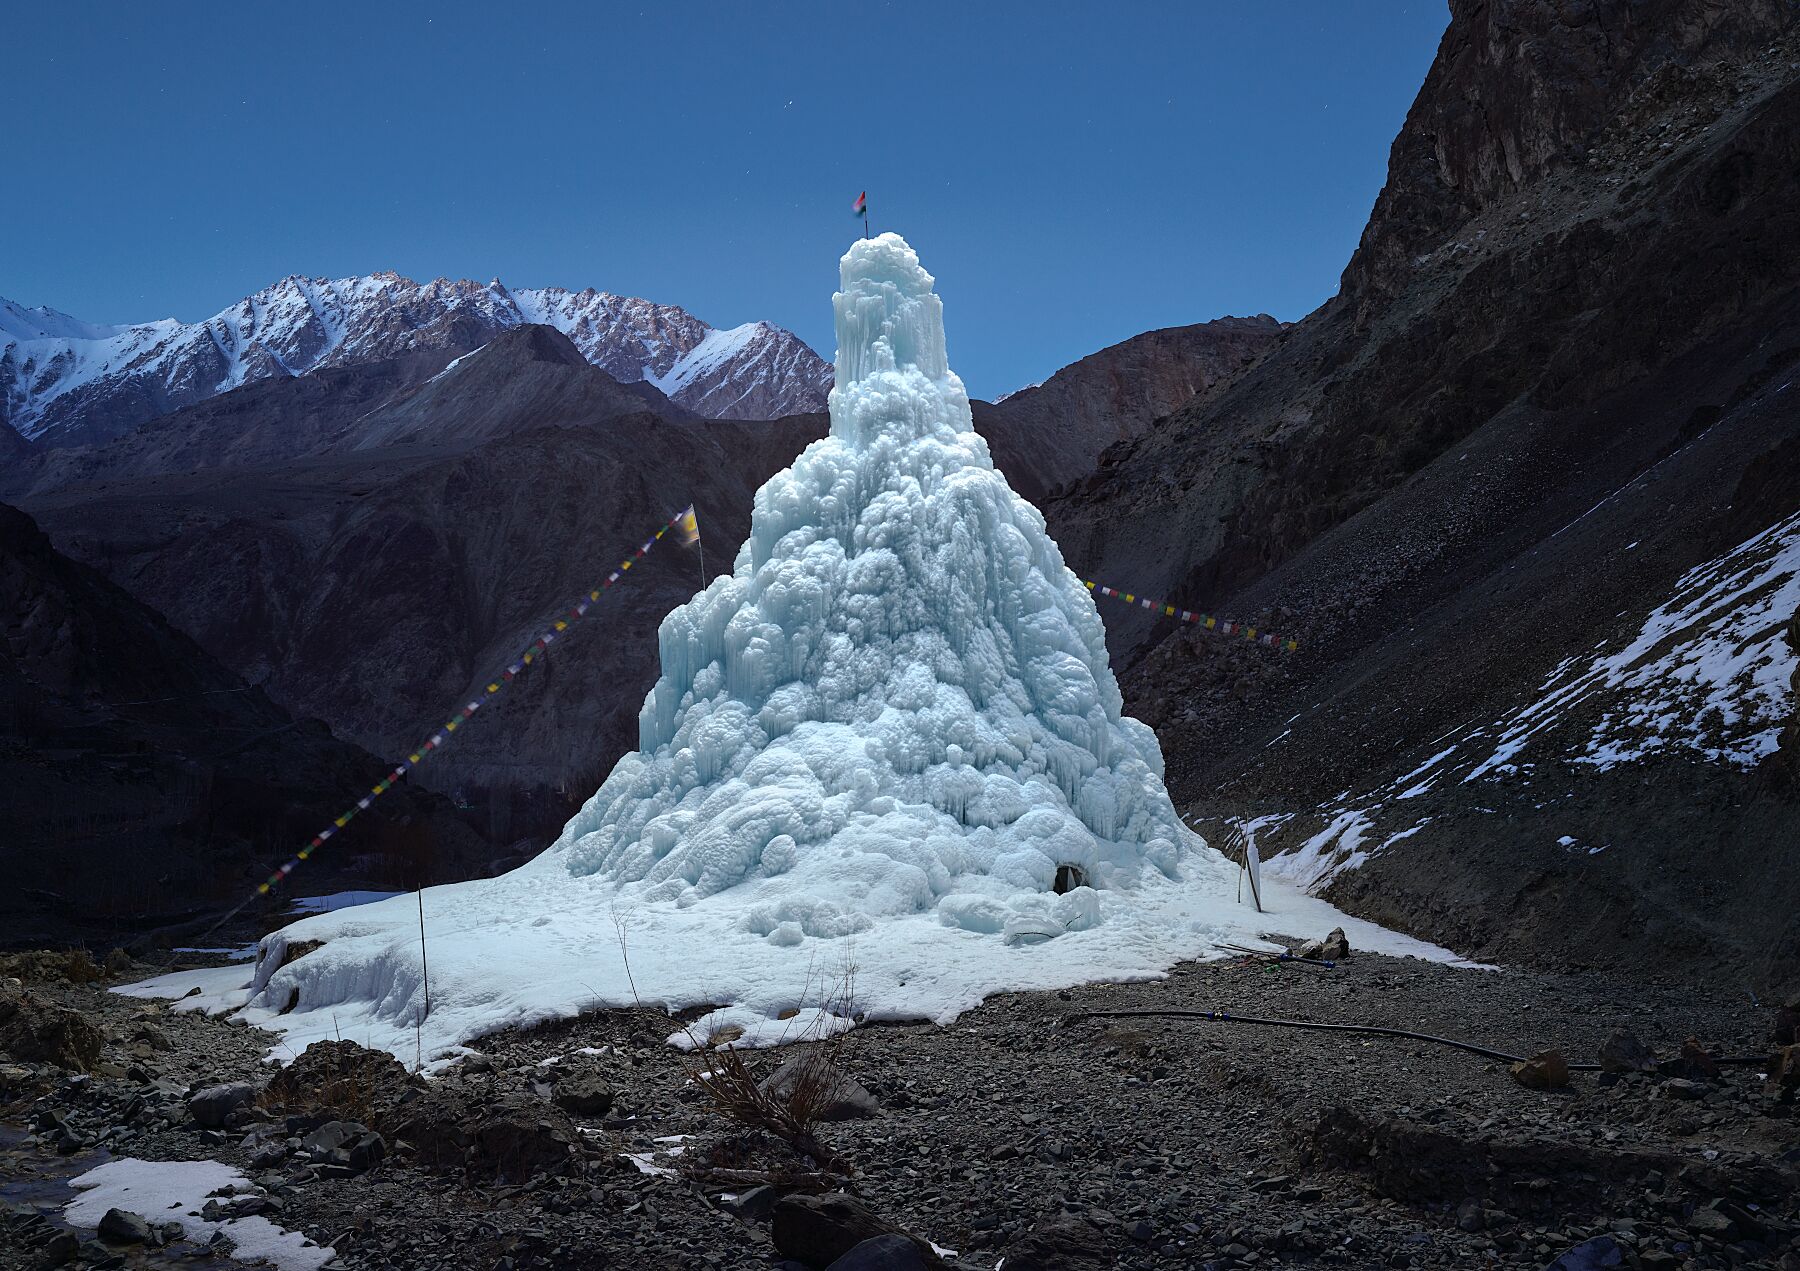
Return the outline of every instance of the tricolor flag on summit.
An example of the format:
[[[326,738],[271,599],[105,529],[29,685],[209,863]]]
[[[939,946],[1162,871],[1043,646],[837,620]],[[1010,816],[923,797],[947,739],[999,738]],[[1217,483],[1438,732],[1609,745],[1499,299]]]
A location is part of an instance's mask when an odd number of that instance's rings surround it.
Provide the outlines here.
[[[853,204],[853,215],[860,217],[866,215],[866,191],[860,193]]]

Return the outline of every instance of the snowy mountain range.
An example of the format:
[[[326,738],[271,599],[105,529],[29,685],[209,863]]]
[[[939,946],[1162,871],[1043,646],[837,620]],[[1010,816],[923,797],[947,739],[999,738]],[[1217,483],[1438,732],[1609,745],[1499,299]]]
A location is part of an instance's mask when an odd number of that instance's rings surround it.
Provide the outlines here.
[[[91,324],[47,308],[26,308],[0,298],[0,422],[41,445],[62,446],[106,441],[150,419],[254,381],[376,361],[428,350],[471,351],[500,331],[526,324],[545,324],[567,334],[588,360],[622,382],[648,381],[689,410],[706,417],[764,419],[823,409],[832,378],[831,366],[791,333],[762,321],[717,330],[680,308],[588,289],[510,289],[503,284],[439,279],[424,284],[388,272],[335,280],[289,277],[200,322],[159,321],[125,325]]]

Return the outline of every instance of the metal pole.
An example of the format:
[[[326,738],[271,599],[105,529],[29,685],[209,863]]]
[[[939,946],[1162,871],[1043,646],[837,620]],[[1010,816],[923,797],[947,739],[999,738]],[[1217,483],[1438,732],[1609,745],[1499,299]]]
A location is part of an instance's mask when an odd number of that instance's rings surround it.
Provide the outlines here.
[[[421,939],[421,961],[425,1001],[423,1018],[428,1017],[430,1009],[429,977],[428,964],[426,958],[426,944],[421,887],[416,893],[418,905],[419,923]]]

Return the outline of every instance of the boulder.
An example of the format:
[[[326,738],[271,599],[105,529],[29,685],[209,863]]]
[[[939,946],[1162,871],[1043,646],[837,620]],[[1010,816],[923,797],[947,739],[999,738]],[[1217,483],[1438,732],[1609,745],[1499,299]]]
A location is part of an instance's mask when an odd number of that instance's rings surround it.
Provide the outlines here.
[[[807,1097],[818,1105],[816,1115],[818,1120],[829,1122],[875,1117],[880,1111],[880,1104],[867,1089],[836,1067],[823,1054],[794,1056],[783,1063],[759,1085],[765,1093],[784,1101],[793,1097],[797,1089],[808,1086]]]
[[[98,1234],[102,1240],[115,1244],[143,1244],[150,1240],[151,1230],[147,1221],[142,1215],[112,1207],[103,1216],[98,1227]]]
[[[615,1093],[611,1086],[596,1069],[579,1069],[562,1074],[556,1086],[555,1103],[566,1111],[581,1116],[604,1116],[612,1107],[615,1101]]]
[[[1552,1048],[1512,1065],[1510,1071],[1519,1084],[1531,1089],[1546,1090],[1568,1087],[1570,1076],[1567,1062],[1560,1050]]]
[[[771,1239],[778,1253],[811,1268],[828,1268],[863,1243],[885,1235],[913,1239],[872,1212],[860,1200],[841,1192],[818,1195],[788,1195],[776,1202],[772,1215]],[[915,1264],[929,1269],[943,1266],[929,1247],[915,1241],[925,1261]]]
[[[206,1128],[219,1128],[226,1125],[235,1111],[248,1105],[255,1098],[256,1088],[248,1083],[234,1082],[207,1086],[188,1098],[188,1109],[195,1122]]]
[[[48,1063],[65,1069],[88,1070],[98,1063],[104,1039],[98,1028],[77,1011],[65,1008],[21,986],[9,985],[0,989],[0,1053],[22,1063]]]
[[[859,1243],[829,1265],[828,1271],[927,1271],[942,1264],[915,1240],[903,1234],[889,1234],[868,1239]]]
[[[1628,1030],[1619,1027],[1613,1031],[1602,1045],[1599,1052],[1599,1061],[1603,1071],[1622,1074],[1652,1071],[1655,1067],[1655,1058],[1649,1047]]]

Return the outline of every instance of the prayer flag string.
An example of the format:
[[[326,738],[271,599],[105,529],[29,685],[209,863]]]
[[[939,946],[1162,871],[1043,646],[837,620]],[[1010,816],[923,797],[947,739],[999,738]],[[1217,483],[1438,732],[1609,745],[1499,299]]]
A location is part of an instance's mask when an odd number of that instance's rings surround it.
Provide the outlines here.
[[[469,702],[453,713],[447,721],[351,806],[313,837],[310,842],[257,886],[257,895],[266,895],[285,880],[296,867],[400,781],[403,776],[449,742],[451,735],[515,678],[569,628],[571,623],[584,617],[606,588],[614,584],[655,546],[670,530],[679,528],[685,534],[696,522],[691,504],[669,520],[601,582],[558,618],[524,649],[522,653]]]
[[[1084,586],[1092,592],[1111,597],[1156,613],[1200,626],[1207,630],[1227,635],[1236,635],[1260,645],[1290,651],[1297,649],[1299,642],[1295,639],[1260,630],[1252,625],[1180,608],[1165,601],[1143,597],[1083,579]]]

